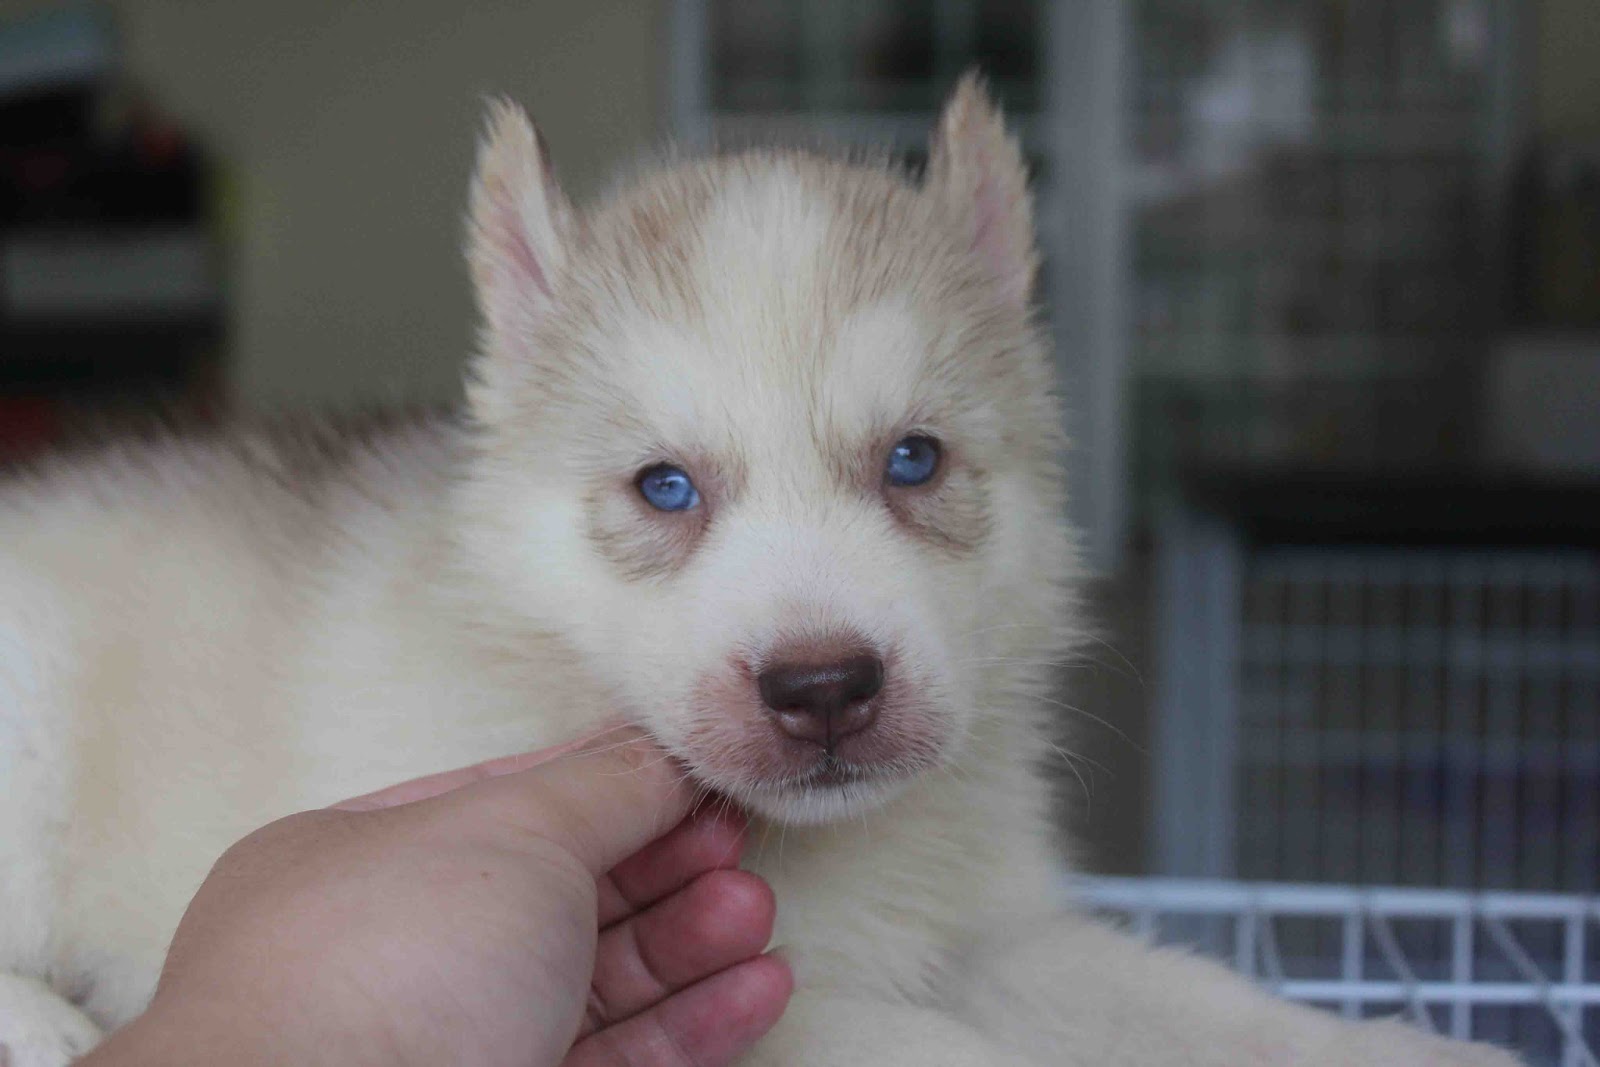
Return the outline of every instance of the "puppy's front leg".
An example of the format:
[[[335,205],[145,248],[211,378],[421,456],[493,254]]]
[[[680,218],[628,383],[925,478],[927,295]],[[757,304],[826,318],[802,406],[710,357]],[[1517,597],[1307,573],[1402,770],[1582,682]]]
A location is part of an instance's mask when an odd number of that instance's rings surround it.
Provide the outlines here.
[[[1278,999],[1220,965],[1173,949],[1152,948],[1081,915],[1064,915],[1007,938],[990,941],[963,971],[955,1011],[977,1030],[1041,1063],[1085,1062],[1107,1067],[1282,1067],[1393,1067],[1516,1067],[1516,1060],[1499,1049],[1444,1040],[1397,1022],[1353,1023],[1328,1013]]]
[[[61,1067],[90,1049],[102,1037],[99,1028],[79,1010],[39,980],[0,972],[0,1063],[12,1067]]]
[[[998,1046],[972,1028],[952,1018],[927,1009],[868,1001],[857,998],[832,997],[798,990],[780,1022],[740,1063],[741,1067],[1045,1067],[1039,1063]],[[1063,1067],[1064,1060],[1049,1061],[1049,1067]]]

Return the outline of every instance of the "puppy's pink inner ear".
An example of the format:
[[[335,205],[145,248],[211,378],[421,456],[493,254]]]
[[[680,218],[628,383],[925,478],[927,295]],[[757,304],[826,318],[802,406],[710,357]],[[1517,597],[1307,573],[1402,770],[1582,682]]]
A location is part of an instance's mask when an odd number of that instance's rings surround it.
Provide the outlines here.
[[[984,168],[973,190],[972,217],[974,250],[999,281],[1006,298],[1019,303],[1027,302],[1033,277],[1033,256],[1030,234],[1015,221],[1019,214],[1026,215],[1027,207],[1021,195],[1013,191],[988,168]]]
[[[560,279],[565,251],[563,245],[571,225],[572,209],[557,185],[542,138],[520,108],[499,100],[491,105],[485,138],[481,146],[471,200],[471,237],[469,257],[477,284],[479,303],[491,328],[511,335],[521,331],[548,306]]]
[[[552,294],[551,285],[527,234],[521,213],[502,199],[496,205],[493,213],[496,238],[502,257],[517,276],[513,281],[534,286],[546,297]]]
[[[1037,262],[1025,161],[1018,142],[1008,133],[1002,114],[975,74],[963,77],[941,115],[932,147],[932,180],[944,205],[966,223],[970,236],[970,249],[996,282],[1003,299],[1025,305],[1031,294]]]

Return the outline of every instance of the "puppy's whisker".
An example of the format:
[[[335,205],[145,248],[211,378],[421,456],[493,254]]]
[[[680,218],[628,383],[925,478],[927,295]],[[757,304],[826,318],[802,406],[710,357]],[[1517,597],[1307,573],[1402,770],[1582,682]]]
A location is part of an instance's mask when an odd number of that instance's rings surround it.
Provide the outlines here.
[[[1055,698],[1040,696],[1037,699],[1046,704],[1063,709],[1097,724],[1108,730],[1131,746],[1141,754],[1148,754],[1147,750],[1122,729],[1105,718]]]
[[[1079,635],[1079,639],[1100,646],[1117,658],[1127,670],[1130,675],[1142,684],[1146,682],[1138,669],[1129,658],[1107,640],[1092,634],[1086,634]]]

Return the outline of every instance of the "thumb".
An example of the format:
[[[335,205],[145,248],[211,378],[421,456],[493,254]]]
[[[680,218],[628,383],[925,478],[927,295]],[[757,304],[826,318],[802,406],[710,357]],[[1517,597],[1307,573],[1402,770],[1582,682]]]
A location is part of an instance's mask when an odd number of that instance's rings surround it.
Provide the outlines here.
[[[635,728],[610,732],[587,747],[523,770],[500,774],[418,803],[416,807],[433,807],[435,817],[473,827],[489,825],[551,841],[577,859],[596,877],[679,824],[690,809],[694,792],[681,765]]]

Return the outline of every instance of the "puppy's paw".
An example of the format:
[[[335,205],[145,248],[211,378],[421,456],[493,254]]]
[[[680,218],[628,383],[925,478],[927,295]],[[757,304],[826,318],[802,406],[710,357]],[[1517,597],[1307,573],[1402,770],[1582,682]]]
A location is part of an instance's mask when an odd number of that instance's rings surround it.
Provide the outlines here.
[[[1415,1067],[1522,1067],[1522,1061],[1509,1053],[1489,1045],[1461,1042],[1439,1037],[1399,1021],[1386,1020],[1359,1024],[1343,1028],[1338,1040],[1328,1048],[1328,1054],[1316,1060],[1317,1067],[1386,1067],[1397,1064],[1406,1064]]]
[[[94,1046],[102,1036],[98,1027],[78,1009],[37,980],[0,973],[0,1067],[62,1067]]]

